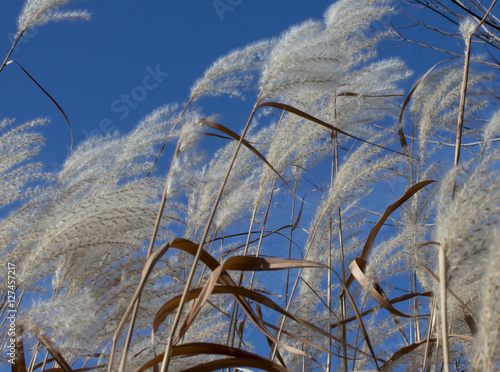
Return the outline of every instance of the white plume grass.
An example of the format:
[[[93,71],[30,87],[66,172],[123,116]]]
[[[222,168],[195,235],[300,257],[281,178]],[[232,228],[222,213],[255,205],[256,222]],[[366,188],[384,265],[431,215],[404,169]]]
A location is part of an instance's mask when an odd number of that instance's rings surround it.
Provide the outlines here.
[[[90,20],[90,14],[84,10],[60,11],[59,8],[75,0],[27,0],[18,18],[18,28],[17,35],[19,36],[29,29],[36,26],[41,26],[51,21],[72,20]]]

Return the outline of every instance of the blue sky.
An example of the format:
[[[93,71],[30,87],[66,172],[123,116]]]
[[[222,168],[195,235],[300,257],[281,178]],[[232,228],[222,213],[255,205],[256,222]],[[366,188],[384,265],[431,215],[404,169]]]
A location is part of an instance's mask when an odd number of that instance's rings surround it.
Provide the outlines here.
[[[191,85],[213,61],[230,51],[251,42],[276,36],[291,26],[310,18],[320,19],[332,0],[298,1],[281,0],[267,1],[234,0],[184,1],[146,0],[142,1],[120,0],[87,0],[73,3],[67,8],[88,9],[93,16],[89,22],[72,22],[52,23],[28,32],[11,57],[23,65],[61,105],[71,121],[76,145],[90,135],[108,133],[114,131],[129,132],[140,119],[158,107],[173,102],[181,102],[187,99]],[[51,169],[58,170],[55,164],[63,162],[68,153],[70,139],[68,127],[59,111],[31,80],[16,66],[11,63],[0,75],[0,97],[2,118],[16,118],[19,123],[39,117],[49,117],[53,124],[42,129],[47,141],[39,159]],[[250,112],[252,103],[216,98],[200,100],[205,114],[221,114],[221,123],[239,132]],[[399,55],[416,74],[404,87],[406,93],[410,91],[412,85],[428,68],[446,57],[415,46],[381,51],[381,55]],[[0,55],[5,56],[9,49],[17,26],[16,21],[23,1],[3,1],[0,28]],[[435,38],[428,43],[442,43],[444,39]],[[394,19],[397,24],[409,23],[400,18]],[[460,50],[461,46],[457,44],[449,47]],[[170,161],[164,157],[163,166]],[[388,204],[381,200],[384,207]]]
[[[214,60],[231,50],[256,40],[276,36],[291,25],[309,18],[320,18],[331,1],[323,0],[314,2],[296,1],[292,7],[287,1],[263,2],[227,0],[218,2],[202,1],[102,1],[91,0],[72,3],[67,8],[88,9],[93,17],[89,22],[70,22],[50,23],[28,33],[11,58],[20,62],[59,103],[67,113],[73,127],[76,145],[90,133],[101,133],[117,129],[121,132],[127,132],[143,117],[159,106],[173,102],[182,102],[187,98],[190,86]],[[52,124],[43,130],[48,142],[42,156],[46,164],[64,159],[69,141],[69,131],[62,116],[44,94],[14,65],[9,65],[0,76],[0,100],[3,104],[2,117],[16,118],[20,122],[38,117],[50,117]],[[16,31],[21,2],[4,2],[0,27],[0,54],[5,55],[10,48],[12,34]],[[231,100],[229,109],[211,101],[206,106],[206,114],[231,112],[236,107],[248,107],[235,100]],[[159,74],[156,81],[146,77],[152,70]],[[140,89],[146,83],[148,90]]]
[[[187,98],[190,86],[214,60],[232,50],[253,41],[276,36],[289,27],[308,18],[320,19],[332,0],[302,1],[258,1],[236,0],[196,1],[171,1],[149,0],[145,1],[115,0],[102,1],[90,0],[72,3],[67,8],[86,9],[92,13],[92,19],[87,22],[70,22],[52,23],[29,31],[18,46],[11,58],[20,62],[59,103],[66,112],[72,124],[76,145],[91,134],[101,134],[114,131],[127,132],[143,117],[159,106],[173,102],[182,102]],[[9,65],[0,76],[0,101],[3,107],[2,117],[15,118],[20,122],[39,117],[49,117],[53,124],[43,129],[47,142],[42,158],[50,168],[54,162],[61,163],[67,154],[69,131],[62,116],[44,94],[14,65]],[[241,127],[249,112],[249,104],[233,100],[210,99],[203,101],[204,114],[221,113],[223,124],[234,129]],[[0,29],[0,54],[5,55],[9,49],[22,2],[3,2]],[[422,48],[403,48],[382,52],[395,55],[404,54],[414,69],[424,71],[438,60],[435,55],[427,60],[420,55]],[[418,57],[419,64],[412,63]]]

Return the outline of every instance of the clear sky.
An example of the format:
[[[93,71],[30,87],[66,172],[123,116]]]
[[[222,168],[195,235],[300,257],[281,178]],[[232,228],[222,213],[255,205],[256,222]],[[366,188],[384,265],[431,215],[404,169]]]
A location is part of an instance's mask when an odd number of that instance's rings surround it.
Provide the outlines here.
[[[126,133],[143,117],[159,106],[173,102],[182,102],[187,98],[190,86],[214,60],[231,50],[256,40],[277,36],[288,27],[307,18],[320,18],[331,1],[327,0],[305,1],[252,1],[244,0],[202,1],[171,1],[149,0],[145,1],[115,0],[102,1],[91,0],[72,3],[67,9],[87,9],[93,15],[90,21],[51,23],[28,32],[11,58],[20,62],[59,103],[67,113],[73,127],[76,145],[90,133],[106,132],[116,129]],[[47,164],[64,159],[69,140],[69,132],[62,116],[44,94],[14,65],[9,65],[0,76],[0,97],[2,117],[16,118],[20,122],[38,117],[50,117],[52,124],[43,130],[48,141],[42,157]],[[0,26],[0,53],[3,57],[9,50],[22,2],[3,2]],[[232,111],[215,103],[206,105],[206,114]],[[240,105],[235,99],[230,105]]]
[[[70,119],[76,146],[88,136],[106,134],[114,131],[129,132],[140,119],[162,105],[186,100],[191,86],[215,60],[230,51],[257,40],[278,36],[286,29],[309,18],[320,19],[332,0],[207,0],[202,1],[162,0],[86,0],[72,3],[64,9],[86,9],[93,15],[90,21],[52,23],[28,31],[11,57],[20,63],[60,104]],[[0,75],[0,118],[14,118],[20,123],[40,117],[50,117],[52,124],[42,130],[47,143],[39,159],[50,169],[58,170],[57,164],[62,163],[67,155],[70,142],[69,130],[63,116],[37,86],[16,65],[10,64]],[[241,130],[251,110],[252,102],[243,103],[235,99],[204,98],[200,101],[204,115],[221,114],[221,123],[237,132]],[[413,83],[433,65],[448,56],[431,53],[427,48],[413,47],[381,50],[382,55],[400,56],[416,74],[404,87],[405,93],[409,92]],[[9,50],[17,27],[17,17],[24,1],[2,1],[0,17],[0,56],[2,60]],[[394,21],[400,24],[409,23],[400,16]],[[458,43],[450,48],[460,51],[463,46]],[[437,38],[427,41],[431,44],[443,42]],[[405,5],[395,1],[399,6],[408,9]],[[386,201],[380,200],[381,205],[387,206]],[[412,31],[408,29],[406,35],[411,36]],[[164,164],[170,162],[162,158]]]
[[[76,145],[91,134],[103,134],[117,129],[121,132],[127,132],[143,117],[159,106],[173,102],[182,102],[187,98],[190,86],[214,60],[232,50],[253,41],[276,36],[289,27],[310,18],[320,19],[332,0],[298,1],[251,1],[247,0],[175,1],[88,0],[71,3],[66,9],[86,9],[92,13],[92,19],[87,22],[68,22],[52,23],[29,31],[18,46],[11,58],[20,62],[59,103],[67,113],[73,127]],[[9,65],[0,76],[0,97],[2,117],[15,118],[20,122],[39,117],[50,117],[52,124],[43,130],[48,142],[41,158],[49,166],[66,158],[69,142],[69,131],[62,116],[44,94],[14,65]],[[245,111],[241,117],[246,118],[250,109],[237,100],[226,101],[211,100],[202,102],[204,114],[223,114],[223,124],[232,128],[242,128],[234,112]],[[0,55],[5,56],[11,44],[22,2],[9,1],[2,4],[0,28]],[[403,48],[382,53],[405,54],[413,62],[418,53],[416,49]],[[427,62],[418,56],[420,63],[412,67],[423,71],[435,63],[436,56]]]

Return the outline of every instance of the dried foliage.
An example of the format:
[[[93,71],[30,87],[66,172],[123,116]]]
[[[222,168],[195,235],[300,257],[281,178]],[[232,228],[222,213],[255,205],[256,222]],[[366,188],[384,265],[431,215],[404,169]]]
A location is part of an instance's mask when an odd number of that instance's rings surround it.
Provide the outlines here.
[[[16,262],[17,288],[9,288],[4,275],[0,285],[19,294],[17,336],[12,371],[146,371],[202,371],[256,368],[269,371],[330,370],[399,370],[424,371],[442,369],[493,371],[500,367],[500,295],[499,278],[500,190],[498,141],[500,116],[492,86],[499,81],[495,57],[471,59],[469,51],[480,41],[492,50],[498,49],[498,21],[489,8],[475,1],[452,9],[433,1],[414,1],[454,23],[455,31],[446,32],[419,21],[420,26],[459,40],[467,51],[458,58],[431,66],[406,93],[399,86],[412,74],[400,58],[377,58],[377,44],[389,37],[420,44],[403,36],[403,29],[383,27],[383,21],[398,10],[385,0],[339,0],[327,9],[323,19],[294,26],[275,39],[256,42],[218,59],[193,85],[186,106],[165,105],[143,119],[132,133],[90,138],[78,146],[58,172],[50,172],[34,161],[45,140],[34,128],[49,123],[45,118],[22,124],[4,118],[0,125],[1,262]],[[214,117],[202,116],[198,99],[207,94],[242,98],[244,93],[255,100],[246,125],[236,133]],[[9,57],[27,28],[62,19],[88,18],[86,11],[59,11],[68,1],[27,1],[19,17],[17,36],[0,70],[10,63]],[[202,134],[223,138],[227,142],[204,161]],[[157,168],[165,145],[175,148],[167,175]],[[0,302],[3,318],[9,314],[7,291]],[[1,328],[2,350],[10,341],[5,328]]]

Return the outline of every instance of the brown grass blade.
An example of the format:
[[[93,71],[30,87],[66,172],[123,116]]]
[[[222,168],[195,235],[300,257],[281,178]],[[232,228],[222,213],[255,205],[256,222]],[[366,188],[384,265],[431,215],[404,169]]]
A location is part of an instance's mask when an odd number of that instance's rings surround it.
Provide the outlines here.
[[[264,317],[263,319],[261,307],[258,303],[256,304],[255,304],[257,312],[258,317],[261,322],[264,322]],[[283,359],[278,349],[275,356],[284,368],[286,368],[286,364]],[[270,348],[270,351],[274,349],[276,345],[273,341],[273,340],[268,337],[266,337],[266,339]],[[243,331],[243,329],[240,329],[240,337],[242,337]],[[241,325],[243,325],[243,322],[241,322]]]
[[[409,155],[388,148],[374,143],[348,133],[340,129],[313,116],[293,107],[288,105],[275,102],[266,102],[259,105],[257,109],[268,106],[278,108],[287,111],[323,126],[338,133],[340,133],[346,136],[382,149],[391,152],[407,157],[409,157]]]
[[[418,183],[414,185],[407,190],[404,195],[400,197],[397,201],[389,206],[379,220],[371,230],[363,248],[360,258],[366,261],[368,257],[376,237],[379,231],[385,222],[393,212],[399,208],[403,204],[411,197],[416,193],[428,185],[437,181],[433,180],[426,180]],[[346,283],[346,287],[349,288],[352,283],[354,279],[353,275],[351,274],[348,279]]]
[[[252,367],[261,369],[266,371],[275,372],[289,372],[289,370],[267,359],[259,360],[252,359],[246,358],[229,358],[227,359],[222,359],[209,362],[201,364],[197,366],[181,371],[182,372],[205,372],[219,370],[224,368],[241,367]]]
[[[254,360],[260,362],[267,362],[264,368],[262,367],[257,367],[265,370],[288,371],[288,370],[271,361],[256,354],[243,350],[229,346],[212,343],[200,343],[192,343],[174,346],[172,350],[172,357],[191,356],[203,354],[212,355],[220,355],[233,357],[230,359],[239,360]],[[163,359],[164,353],[162,353],[149,360],[134,372],[142,372],[160,363]],[[251,366],[249,365],[228,365],[227,367],[233,366],[238,367]],[[201,371],[210,370],[212,369],[201,369]],[[280,369],[266,369],[268,368],[282,368]],[[224,368],[227,366],[217,367],[220,368]],[[264,366],[264,363],[259,365]]]
[[[324,268],[327,266],[317,263],[304,260],[297,260],[277,259],[246,256],[233,256],[228,259],[211,274],[194,304],[181,327],[174,343],[177,343],[182,337],[194,321],[203,306],[214,289],[216,284],[221,276],[222,272],[227,270],[250,271],[263,271],[285,269],[291,268],[312,267]],[[259,323],[258,319],[252,310],[252,317]]]
[[[384,372],[390,370],[390,368],[398,359],[411,352],[417,348],[422,345],[424,345],[428,342],[434,342],[438,339],[434,338],[429,338],[412,344],[404,347],[398,350],[381,366],[380,371]]]
[[[62,371],[67,372],[74,372],[70,366],[64,358],[57,348],[45,333],[38,327],[39,326],[34,325],[29,328],[29,330],[40,342],[52,356],[55,360],[61,367]]]
[[[74,369],[73,372],[83,372],[90,371],[98,369],[101,369],[107,367],[104,365],[95,365],[97,366],[85,367],[77,369]],[[52,369],[47,369],[43,371],[45,372],[64,372],[64,370],[60,368],[50,368]]]
[[[246,299],[240,296],[236,296],[236,300],[258,329],[262,331],[265,335],[270,337],[282,347],[290,352],[296,353],[300,355],[305,355],[302,351],[288,346],[274,339],[274,337],[267,329],[264,324],[262,324]],[[171,244],[172,247],[181,249],[193,255],[197,254],[197,245],[185,239],[175,239]],[[219,268],[220,264],[209,254],[203,250],[200,253],[200,259],[213,271]],[[220,283],[224,285],[236,287],[236,283],[232,279],[225,270],[220,270]],[[179,337],[175,340],[176,341],[181,338]]]
[[[384,296],[384,294],[380,286],[376,282],[375,285],[370,286],[367,279],[364,274],[366,266],[366,261],[360,258],[355,258],[355,260],[351,263],[349,267],[353,276],[363,288],[368,289],[370,294],[380,305],[391,313],[398,316],[403,317],[410,317],[410,316],[400,312],[392,306]]]
[[[203,133],[205,134],[203,135],[210,136],[218,138],[229,140],[233,140],[233,138],[226,136],[221,135],[213,133],[205,132],[207,133]]]
[[[453,334],[449,334],[449,337],[461,339],[462,340],[470,343],[473,344],[475,343],[475,338],[470,336],[464,335]]]
[[[477,333],[478,329],[476,323],[474,319],[471,315],[467,314],[464,317],[464,319],[470,330],[472,335],[475,336]]]
[[[408,148],[408,146],[404,133],[403,128],[399,128],[398,133],[400,141],[401,146],[403,150],[407,148]]]
[[[175,238],[170,244],[171,248],[176,248],[184,251],[194,256],[197,252],[198,248],[198,244],[194,243],[189,240],[182,238]],[[212,270],[215,270],[220,264],[214,257],[204,250],[202,250],[201,254],[200,259],[206,266]]]
[[[457,57],[452,57],[445,59],[437,63],[428,70],[417,82],[413,87],[410,92],[405,99],[405,100],[402,107],[399,118],[399,123],[401,123],[404,112],[405,109],[415,91],[435,67],[444,62],[455,58]]]
[[[410,345],[404,347],[398,350],[382,365],[380,369],[382,372],[386,371],[391,370],[390,367],[400,358],[409,353],[420,346],[425,344],[428,342],[435,342],[438,340],[435,338],[428,338],[430,339],[425,339],[419,342],[416,342]],[[467,342],[474,343],[475,339],[472,337],[464,335],[449,334],[447,338],[456,338],[461,339]]]
[[[228,128],[220,124],[206,119],[202,119],[201,122],[206,126],[220,131],[226,134],[232,138],[237,141],[241,141],[241,143],[251,151],[271,169],[279,178],[291,192],[293,195],[294,193],[292,189],[285,180],[279,173],[267,160],[264,156],[247,141],[243,137],[243,140],[239,135]]]
[[[253,271],[267,271],[287,269],[298,268],[310,268],[312,267],[329,269],[326,265],[312,261],[296,259],[286,259],[249,256],[233,256],[226,260],[223,265],[224,270]]]
[[[406,301],[413,298],[418,296],[431,297],[434,293],[429,291],[430,292],[409,293],[387,301],[392,304]],[[331,325],[332,329],[337,327],[343,324],[347,324],[357,319],[353,316],[341,321],[337,322]],[[364,311],[359,315],[363,316],[367,315],[383,307],[381,306],[377,306],[370,309]],[[424,316],[421,313],[420,316]]]
[[[367,331],[362,320],[362,318],[358,310],[354,300],[351,295],[349,291],[347,286],[342,281],[340,276],[333,270],[332,270],[337,276],[339,280],[342,284],[344,288],[344,292],[348,298],[357,320],[361,331],[363,334],[366,343],[370,351],[372,357],[376,365],[378,372],[380,369],[378,362],[378,358],[377,358],[373,348]]]
[[[73,146],[73,133],[71,125],[69,120],[66,114],[59,104],[57,102],[28,72],[23,66],[16,61],[14,60],[10,60],[6,62],[6,66],[7,65],[11,63],[14,63],[19,66],[28,77],[42,90],[45,94],[56,106],[63,115],[68,125],[69,126],[71,139],[70,144],[70,148],[69,152],[68,157],[71,155]]]

